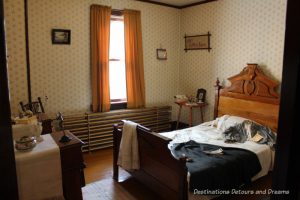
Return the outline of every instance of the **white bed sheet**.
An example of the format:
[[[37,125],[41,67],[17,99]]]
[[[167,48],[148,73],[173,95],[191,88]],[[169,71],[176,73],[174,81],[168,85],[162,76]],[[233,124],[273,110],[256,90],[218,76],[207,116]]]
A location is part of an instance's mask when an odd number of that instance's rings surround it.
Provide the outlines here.
[[[218,130],[214,127],[208,125],[211,123],[205,123],[189,128],[175,131],[159,133],[159,134],[173,140],[169,143],[169,147],[175,143],[186,142],[190,140],[193,140],[199,143],[202,143],[216,145],[224,147],[232,147],[249,150],[256,154],[258,158],[262,168],[260,172],[253,177],[252,176],[252,181],[256,180],[261,177],[267,175],[269,171],[273,169],[273,167],[275,152],[271,150],[269,146],[264,144],[259,144],[251,141],[247,141],[244,143],[235,143],[231,144],[225,143],[222,137],[222,132]],[[198,195],[193,195],[190,191],[189,195],[189,199],[198,200],[211,199],[214,198],[210,196]],[[189,182],[189,172],[187,178]]]

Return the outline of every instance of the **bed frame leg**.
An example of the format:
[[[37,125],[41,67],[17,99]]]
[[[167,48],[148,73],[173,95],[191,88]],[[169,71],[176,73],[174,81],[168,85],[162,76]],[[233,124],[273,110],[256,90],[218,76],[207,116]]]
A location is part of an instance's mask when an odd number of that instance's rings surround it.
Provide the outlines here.
[[[117,181],[118,181],[119,175],[119,166],[117,165],[119,149],[119,144],[120,138],[118,138],[118,129],[117,125],[114,125],[113,138],[113,179]]]
[[[114,146],[113,153],[113,179],[117,181],[118,181],[119,173],[119,168],[117,164],[117,162],[118,152],[115,151],[117,151],[115,147]]]
[[[118,166],[114,164],[113,169],[113,179],[117,181],[118,181],[119,171]]]

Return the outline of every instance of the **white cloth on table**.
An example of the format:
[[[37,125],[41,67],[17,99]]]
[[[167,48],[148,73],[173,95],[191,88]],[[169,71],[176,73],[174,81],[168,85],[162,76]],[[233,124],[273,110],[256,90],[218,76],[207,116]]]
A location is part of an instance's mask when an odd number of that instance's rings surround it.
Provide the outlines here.
[[[22,200],[37,200],[55,198],[63,198],[62,180],[61,165],[60,154],[60,150],[50,134],[42,135],[43,141],[39,143],[31,150],[27,152],[21,152],[15,149],[15,155],[17,176],[18,184],[19,198]]]
[[[136,130],[137,124],[131,121],[125,121],[123,127],[122,136],[119,149],[118,163],[116,163],[124,169],[129,170],[133,170],[138,169],[140,168],[139,157],[138,147],[137,132]]]

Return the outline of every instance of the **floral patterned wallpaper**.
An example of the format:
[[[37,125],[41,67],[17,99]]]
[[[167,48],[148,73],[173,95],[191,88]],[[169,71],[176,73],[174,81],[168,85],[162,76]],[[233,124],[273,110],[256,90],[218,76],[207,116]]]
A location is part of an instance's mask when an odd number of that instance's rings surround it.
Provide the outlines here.
[[[89,9],[92,4],[110,5],[114,9],[122,9],[126,8],[140,10],[142,14],[142,23],[146,94],[146,102],[148,106],[173,104],[173,95],[177,93],[178,83],[179,49],[180,44],[178,40],[180,33],[180,10],[131,0],[51,0],[47,1],[33,0],[28,0],[29,38],[30,54],[32,97],[35,98],[41,96],[45,103],[45,96],[49,97],[45,106],[46,111],[53,114],[59,111],[69,114],[72,113],[81,113],[89,111],[91,102],[90,73],[90,13]],[[11,105],[13,114],[18,114],[18,101],[23,101],[27,102],[27,93],[24,24],[24,8],[23,0],[5,0],[5,15],[7,27],[6,31],[7,35],[8,53],[10,56],[9,68],[11,99]],[[51,40],[51,28],[71,29],[71,45],[52,45]],[[161,47],[167,49],[168,53],[168,59],[164,61],[156,60],[156,49]]]
[[[180,78],[179,93],[190,94],[196,95],[197,88],[204,88],[208,91],[206,97],[209,105],[205,110],[205,121],[213,119],[214,95],[214,87],[217,76],[223,84],[228,84],[226,78],[234,75],[240,72],[249,63],[257,63],[267,75],[280,82],[282,73],[285,26],[286,4],[286,0],[253,0],[249,1],[243,0],[220,0],[213,2],[188,8],[182,10],[181,15],[181,48],[179,70]],[[192,35],[205,34],[209,31],[211,34],[211,51],[203,50],[184,51],[184,35]],[[194,124],[201,122],[199,111],[195,109],[194,114]],[[183,114],[185,121],[188,119],[186,109]]]
[[[258,63],[265,73],[280,81],[282,69],[285,22],[286,0],[254,0],[250,1],[242,0],[221,0],[180,10],[172,8],[130,0],[51,0],[47,1],[33,0],[28,0],[30,57],[32,94],[33,99],[39,96],[43,98],[47,112],[53,114],[60,111],[66,114],[75,113],[81,113],[89,111],[91,101],[90,74],[89,7],[93,4],[111,5],[115,9],[122,9],[127,8],[141,10],[142,16],[142,23],[147,106],[162,105],[173,105],[173,119],[176,120],[177,108],[173,101],[173,96],[177,94],[196,94],[197,88],[205,88],[207,92],[207,101],[209,105],[205,110],[205,121],[212,119],[214,85],[216,77],[226,84],[226,78],[239,72],[248,63]],[[5,13],[7,48],[9,57],[8,62],[12,114],[18,114],[18,101],[27,101],[27,90],[23,0],[5,0]],[[211,32],[211,49],[210,53],[204,50],[184,52],[184,35],[194,35],[206,33]],[[54,28],[71,29],[71,45],[51,45],[51,31]],[[156,59],[156,48],[167,48],[168,59],[162,61]],[[194,123],[200,123],[199,111],[194,111]],[[187,122],[187,112],[183,110],[182,121]],[[47,102],[45,96],[49,97]]]

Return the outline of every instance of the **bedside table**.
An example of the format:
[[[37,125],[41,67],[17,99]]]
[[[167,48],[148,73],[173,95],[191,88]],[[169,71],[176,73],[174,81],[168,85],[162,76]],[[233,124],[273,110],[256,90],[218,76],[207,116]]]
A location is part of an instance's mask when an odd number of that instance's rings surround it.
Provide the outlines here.
[[[183,106],[184,107],[189,108],[189,125],[191,128],[193,120],[193,116],[192,112],[193,108],[198,108],[200,109],[201,119],[202,123],[204,121],[203,118],[203,108],[207,106],[209,104],[205,103],[207,102],[197,103],[180,102],[180,103],[178,102],[174,102],[179,106],[179,109],[177,117],[177,122],[176,129],[178,129],[179,122],[181,114],[181,110]]]

